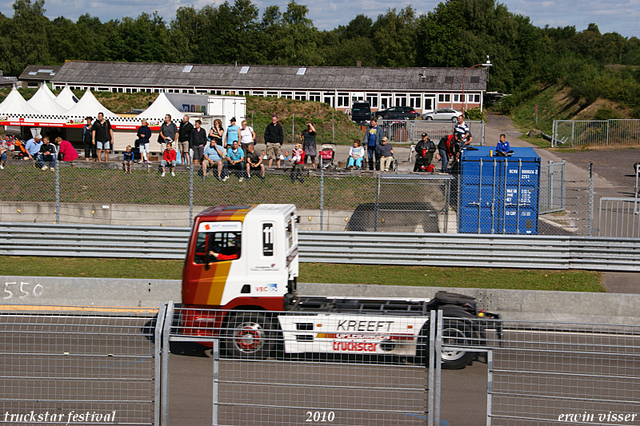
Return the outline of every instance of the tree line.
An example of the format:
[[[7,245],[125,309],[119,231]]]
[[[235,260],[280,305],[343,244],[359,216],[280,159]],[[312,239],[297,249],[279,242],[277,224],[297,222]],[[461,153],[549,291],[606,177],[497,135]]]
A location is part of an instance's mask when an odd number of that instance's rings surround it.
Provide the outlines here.
[[[102,22],[99,17],[83,14],[75,22],[61,16],[52,20],[45,17],[44,0],[16,0],[13,5],[14,17],[0,16],[0,67],[6,75],[19,75],[28,64],[56,65],[68,60],[164,62],[204,64],[233,64],[323,66],[354,66],[358,60],[363,66],[382,67],[468,67],[484,62],[488,54],[494,66],[490,70],[489,90],[512,92],[535,83],[546,83],[591,78],[604,72],[604,66],[609,64],[640,65],[640,40],[635,37],[626,38],[616,33],[601,34],[595,23],[580,32],[573,26],[553,28],[534,26],[528,17],[511,13],[505,6],[492,0],[448,0],[426,14],[418,16],[411,6],[399,10],[391,9],[374,19],[358,14],[347,25],[324,31],[318,30],[308,16],[308,8],[291,0],[284,11],[277,6],[268,6],[260,16],[258,7],[249,0],[226,1],[218,6],[207,5],[199,9],[189,6],[180,7],[169,23],[155,13]],[[633,71],[629,71],[629,78],[635,79]]]

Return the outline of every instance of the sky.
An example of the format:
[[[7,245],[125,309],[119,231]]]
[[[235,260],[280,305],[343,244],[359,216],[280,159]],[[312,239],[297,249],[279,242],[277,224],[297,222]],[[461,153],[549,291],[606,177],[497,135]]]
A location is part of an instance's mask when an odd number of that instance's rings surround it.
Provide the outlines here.
[[[574,25],[578,31],[585,30],[590,23],[597,23],[601,33],[616,32],[625,37],[635,36],[640,38],[640,0],[577,0],[504,0],[498,2],[505,5],[511,13],[528,16],[535,25],[541,27],[548,25],[552,27]],[[152,13],[156,10],[168,23],[174,17],[176,8],[186,6],[193,6],[198,9],[209,3],[215,5],[221,4],[223,0],[208,1],[204,0],[187,1],[179,0],[168,0],[164,3],[156,3],[145,0],[45,0],[46,16],[51,19],[61,16],[75,21],[81,15],[86,13],[99,18],[103,22],[128,16],[135,18],[142,12]],[[297,0],[297,3],[306,5],[309,9],[308,16],[319,30],[331,30],[340,25],[345,25],[359,14],[363,14],[375,20],[377,16],[384,13],[390,8],[402,9],[410,4],[416,10],[418,15],[433,11],[440,1],[426,0],[415,2],[406,1],[358,0],[327,0],[319,1]],[[252,0],[253,4],[259,7],[261,16],[266,6],[278,5],[282,11],[286,10],[288,0]],[[12,0],[0,0],[0,12],[9,17],[13,16]]]

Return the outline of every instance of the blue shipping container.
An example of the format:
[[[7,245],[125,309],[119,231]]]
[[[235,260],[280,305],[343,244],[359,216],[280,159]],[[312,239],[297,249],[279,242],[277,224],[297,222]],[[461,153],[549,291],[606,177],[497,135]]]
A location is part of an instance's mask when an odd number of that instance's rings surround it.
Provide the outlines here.
[[[538,213],[540,158],[532,148],[513,148],[514,154],[510,157],[496,157],[491,155],[492,147],[478,147],[478,150],[467,150],[462,153],[459,186],[459,209],[458,213],[459,233],[518,234],[538,234]]]

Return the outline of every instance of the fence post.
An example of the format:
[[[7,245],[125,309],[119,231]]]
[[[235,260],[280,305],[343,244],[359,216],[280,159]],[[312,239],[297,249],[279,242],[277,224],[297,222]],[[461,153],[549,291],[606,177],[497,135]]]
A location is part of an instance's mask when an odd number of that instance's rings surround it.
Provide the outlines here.
[[[190,177],[189,184],[189,226],[191,226],[193,222],[193,208],[194,202],[193,197],[194,199],[193,185],[194,181],[193,172],[194,171],[193,164],[193,158],[190,162],[189,167],[189,173]]]
[[[212,425],[214,426],[218,425],[219,384],[219,359],[220,355],[219,346],[219,339],[217,338],[213,340],[213,351],[212,355],[213,361],[213,373],[212,404]]]
[[[571,147],[575,146],[574,145],[574,138],[575,126],[575,122],[576,121],[572,120],[571,139]]]
[[[320,231],[323,231],[323,221],[324,199],[324,169],[320,163],[320,169],[321,173],[320,178]]]
[[[608,147],[609,143],[609,137],[610,121],[612,120],[607,120],[607,129],[606,144]]]
[[[374,218],[374,232],[378,231],[377,230],[378,217],[379,203],[379,196],[380,192],[381,178],[380,180],[381,175],[379,172],[376,176],[376,184],[375,197]],[[375,170],[375,165],[374,168]]]
[[[296,145],[295,144],[295,113],[296,112],[292,113],[292,144]]]
[[[428,416],[427,426],[434,426],[435,389],[435,357],[434,353],[436,330],[436,310],[430,311],[429,328],[429,336],[428,347],[425,351],[428,361],[428,387],[427,418]]]
[[[589,236],[593,236],[594,203],[594,190],[593,167],[593,162],[589,162],[589,209],[588,213],[589,229]]]
[[[332,112],[332,143],[335,144],[335,119],[334,112]]]
[[[435,353],[433,354],[435,359],[435,383],[434,414],[434,425],[440,425],[440,414],[441,392],[441,366],[442,344],[443,318],[443,311],[438,309],[437,322],[437,329],[435,335]]]
[[[485,125],[484,120],[481,120],[482,134],[481,142],[481,146],[484,146],[485,140]]]
[[[548,163],[548,203],[547,210],[550,211],[553,209],[553,186],[554,166],[553,161],[549,160]]]
[[[487,415],[486,422],[486,426],[491,426],[492,422],[492,405],[493,383],[493,350],[489,349],[487,352],[487,368],[488,372],[487,395],[487,404],[486,411]]]
[[[165,404],[165,393],[168,398],[169,388],[164,386],[165,374],[165,363],[167,363],[166,375],[168,380],[168,351],[169,353],[168,343],[165,345],[165,338],[168,342],[168,334],[164,334],[167,307],[170,305],[173,310],[173,303],[169,301],[169,304],[162,304],[159,309],[154,330],[154,380],[154,424],[163,426],[168,424],[168,404]]]
[[[59,177],[59,173],[61,162],[58,162],[57,166],[55,169],[55,192],[56,196],[55,203],[55,212],[56,218],[55,222],[56,224],[60,224],[60,190]]]

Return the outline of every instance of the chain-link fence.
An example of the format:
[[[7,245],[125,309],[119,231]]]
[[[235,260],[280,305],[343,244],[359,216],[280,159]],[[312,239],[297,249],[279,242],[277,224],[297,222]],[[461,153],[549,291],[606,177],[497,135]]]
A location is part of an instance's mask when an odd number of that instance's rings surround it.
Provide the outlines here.
[[[417,119],[413,120],[389,120],[379,119],[378,124],[382,128],[389,141],[399,143],[417,142],[421,140],[422,133],[427,133],[430,139],[437,143],[442,137],[453,134],[455,122],[424,120]],[[464,121],[468,126],[473,139],[472,144],[476,146],[484,146],[484,121]]]
[[[106,308],[46,307],[22,307],[11,313],[5,311],[0,317],[1,354],[0,359],[0,422],[8,424],[92,424],[101,425],[124,424],[155,425],[159,414],[159,406],[154,403],[159,397],[159,385],[155,371],[159,368],[159,348],[152,343],[158,332],[147,324],[153,313],[142,309],[132,312],[126,309]],[[14,290],[23,290],[21,285]]]
[[[137,226],[189,227],[196,214],[209,206],[227,204],[292,203],[297,205],[301,230],[346,231],[516,233],[535,233],[547,235],[591,234],[593,221],[593,192],[591,180],[570,182],[565,179],[564,163],[541,165],[539,188],[517,160],[509,160],[513,172],[503,179],[483,169],[481,183],[478,173],[448,174],[413,173],[409,174],[352,171],[339,169],[306,169],[299,174],[292,174],[291,169],[268,169],[263,182],[259,173],[253,173],[251,179],[241,173],[230,173],[227,181],[218,181],[216,169],[204,179],[200,167],[177,166],[173,177],[168,171],[163,178],[157,165],[134,164],[132,174],[125,174],[117,163],[60,163],[55,169],[39,170],[28,161],[14,162],[3,170],[5,190],[0,193],[0,221],[121,225],[134,231]]]
[[[634,119],[612,119],[610,120],[554,120],[553,124],[552,139],[552,147],[595,146],[624,145],[636,145],[640,144],[640,120]]]

